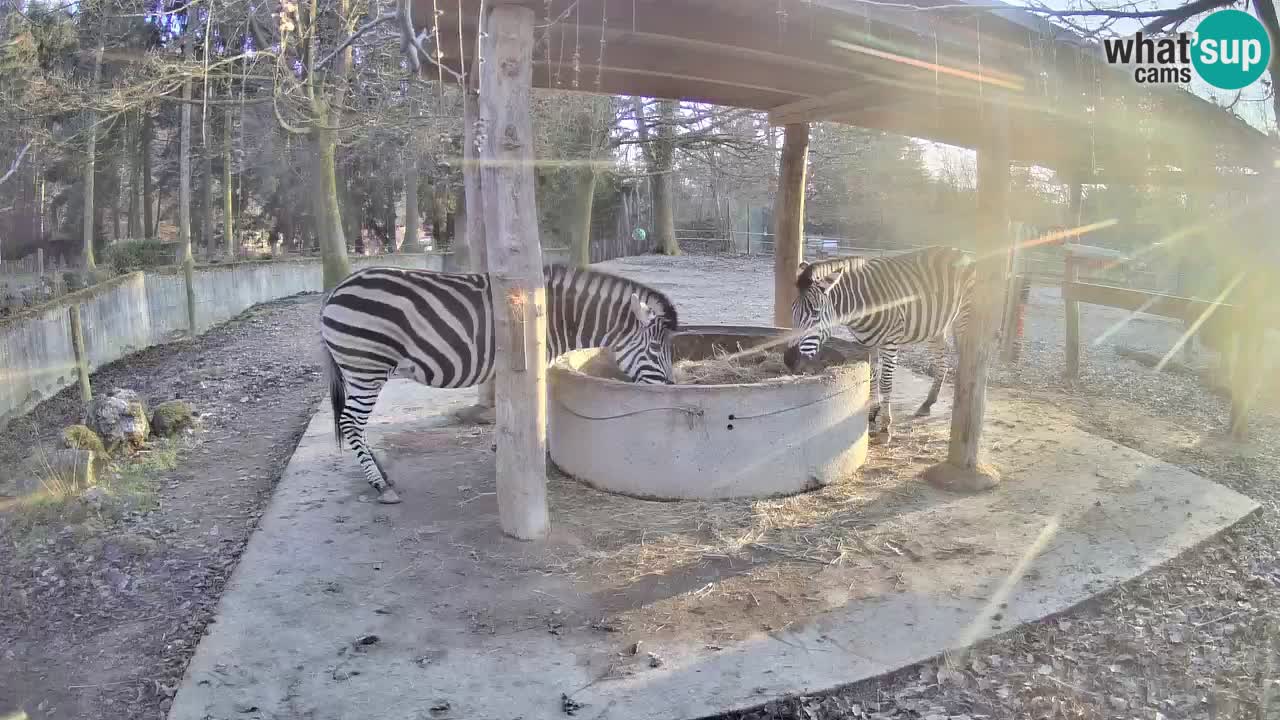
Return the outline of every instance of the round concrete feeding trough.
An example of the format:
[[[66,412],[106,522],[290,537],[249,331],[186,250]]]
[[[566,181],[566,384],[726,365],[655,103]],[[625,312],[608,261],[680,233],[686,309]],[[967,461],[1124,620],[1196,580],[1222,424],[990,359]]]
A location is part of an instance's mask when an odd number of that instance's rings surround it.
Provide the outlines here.
[[[832,338],[825,346],[815,370],[803,376],[779,377],[756,382],[713,385],[640,385],[619,380],[608,349],[575,350],[559,358],[549,370],[548,442],[552,461],[564,472],[598,489],[646,499],[676,500],[782,496],[815,489],[851,475],[865,462],[867,451],[867,411],[870,371],[865,351],[854,344]],[[717,350],[732,352],[753,347],[785,332],[775,327],[691,326],[681,331],[674,340],[675,360],[712,358]]]

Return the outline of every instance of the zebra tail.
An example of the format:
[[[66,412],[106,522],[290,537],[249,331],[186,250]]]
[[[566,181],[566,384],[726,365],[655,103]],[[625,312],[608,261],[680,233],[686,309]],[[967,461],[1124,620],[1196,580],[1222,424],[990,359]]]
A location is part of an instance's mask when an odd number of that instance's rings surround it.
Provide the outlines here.
[[[339,424],[340,414],[345,406],[346,399],[345,382],[342,372],[332,352],[326,345],[324,351],[328,361],[328,374],[331,404],[333,416],[335,440],[339,449],[342,449],[343,445]]]

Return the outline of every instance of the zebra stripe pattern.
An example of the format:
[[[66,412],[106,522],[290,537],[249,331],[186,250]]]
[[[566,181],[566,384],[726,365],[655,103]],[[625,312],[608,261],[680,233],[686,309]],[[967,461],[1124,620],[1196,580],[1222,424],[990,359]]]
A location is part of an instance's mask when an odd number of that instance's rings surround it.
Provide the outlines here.
[[[321,334],[328,365],[330,392],[338,446],[345,440],[353,449],[367,479],[383,503],[400,502],[391,481],[374,456],[366,440],[366,425],[383,386],[389,379],[404,378],[435,388],[462,388],[488,382],[495,374],[495,321],[490,279],[487,274],[447,273],[375,266],[357,271],[338,284],[324,300],[321,312]],[[633,281],[601,272],[558,265],[545,265],[548,362],[571,349],[609,347],[622,372],[635,383],[672,384],[672,336],[678,329],[677,311],[664,294]]]
[[[932,352],[932,389],[915,414],[928,415],[935,403],[947,371],[946,359],[956,351],[955,339],[966,329],[975,276],[973,259],[961,250],[944,247],[930,247],[898,255],[872,258],[855,257],[839,258],[805,265],[797,279],[798,295],[792,306],[793,327],[802,332],[789,343],[783,359],[794,372],[815,355],[836,327],[845,325],[858,343],[872,350],[872,385],[875,396],[868,415],[873,427],[882,420],[885,443],[891,439],[892,410],[890,400],[899,347],[927,341]]]

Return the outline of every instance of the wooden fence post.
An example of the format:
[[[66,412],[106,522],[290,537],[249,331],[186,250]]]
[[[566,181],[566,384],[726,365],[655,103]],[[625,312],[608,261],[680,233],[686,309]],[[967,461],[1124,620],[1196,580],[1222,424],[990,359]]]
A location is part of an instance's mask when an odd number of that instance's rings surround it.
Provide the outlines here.
[[[92,392],[89,373],[89,364],[83,336],[80,304],[72,304],[68,309],[73,350],[77,369],[79,386],[81,391],[82,402],[87,406],[92,400]]]
[[[1073,380],[1078,379],[1080,371],[1081,349],[1080,350],[1079,303],[1069,298],[1071,286],[1078,281],[1078,266],[1076,256],[1068,252],[1064,267],[1062,293],[1065,301],[1066,367],[1066,378]]]
[[[493,6],[484,22],[479,114],[484,133],[480,156],[485,232],[495,318],[496,355],[497,499],[502,530],[515,538],[529,540],[545,538],[550,526],[546,492],[546,300],[538,229],[533,166],[533,138],[530,114],[534,10],[506,3]]]
[[[45,263],[44,248],[37,248],[36,253],[37,274],[42,278],[45,274]]]

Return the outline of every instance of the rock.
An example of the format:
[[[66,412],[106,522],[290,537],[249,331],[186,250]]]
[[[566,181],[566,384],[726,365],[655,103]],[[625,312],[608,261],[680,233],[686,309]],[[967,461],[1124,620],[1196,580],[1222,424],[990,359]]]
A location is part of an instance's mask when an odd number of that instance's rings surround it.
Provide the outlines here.
[[[80,500],[96,511],[101,511],[110,501],[111,495],[102,487],[95,486],[87,489],[80,494]]]
[[[159,404],[153,412],[151,418],[151,432],[158,437],[173,437],[195,425],[195,413],[190,404],[181,400],[173,400]]]
[[[94,454],[91,450],[75,449],[61,449],[51,452],[38,450],[24,461],[16,479],[16,496],[42,490],[55,494],[74,494],[85,488],[95,485]]]
[[[134,391],[116,389],[110,395],[95,397],[87,411],[86,425],[100,436],[108,451],[114,454],[117,450],[135,451],[144,445],[149,433],[149,423],[145,407]]]
[[[97,433],[85,425],[79,424],[66,427],[62,433],[63,447],[70,449],[77,449],[91,451],[100,460],[107,459],[108,455],[102,440]]]

